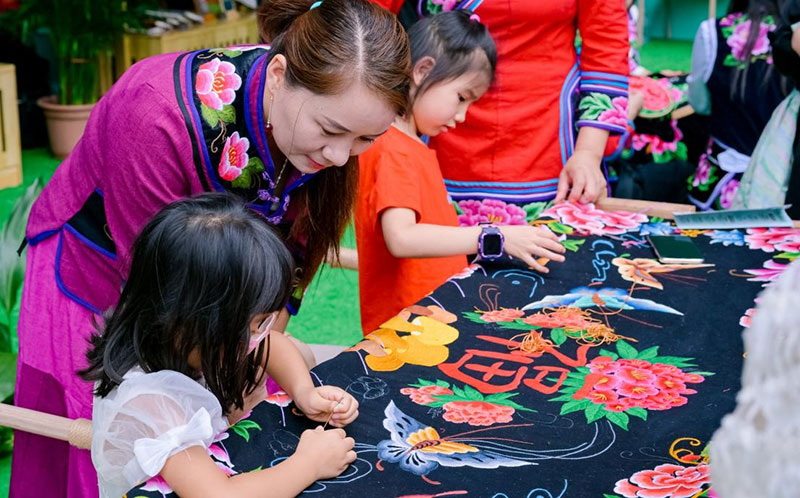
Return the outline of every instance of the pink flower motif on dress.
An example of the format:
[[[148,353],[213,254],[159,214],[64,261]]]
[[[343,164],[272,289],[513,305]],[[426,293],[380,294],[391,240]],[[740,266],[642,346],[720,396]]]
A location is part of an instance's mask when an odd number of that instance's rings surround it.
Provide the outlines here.
[[[525,315],[524,311],[514,308],[502,308],[498,310],[494,310],[482,313],[480,317],[483,321],[491,323],[500,322],[514,322],[517,318],[521,318]]]
[[[800,252],[800,230],[793,228],[754,228],[746,231],[745,240],[751,249],[759,249],[769,253],[775,252],[776,250],[786,252]]]
[[[749,278],[748,281],[760,282],[764,282],[768,283],[777,280],[785,270],[789,267],[789,263],[784,264],[773,260],[769,260],[764,263],[764,269],[747,269],[743,271],[748,274],[753,275],[753,278]]]
[[[711,164],[708,159],[708,155],[704,153],[699,157],[698,166],[696,170],[692,184],[694,187],[698,187],[699,185],[707,183],[709,179],[711,171]]]
[[[227,138],[222,153],[219,166],[219,173],[222,178],[228,181],[232,181],[239,177],[249,161],[249,157],[247,152],[249,148],[249,141],[246,137],[240,138],[239,132],[235,132]]]
[[[730,208],[738,190],[740,182],[737,180],[733,179],[729,181],[722,187],[719,198],[720,206],[724,209]]]
[[[284,391],[279,391],[272,394],[267,395],[265,399],[269,403],[283,407],[287,407],[292,402],[292,398]]]
[[[616,97],[612,99],[613,108],[604,111],[599,115],[597,120],[600,122],[616,125],[623,127],[627,126],[628,117],[627,113],[628,103],[628,99],[625,97]]]
[[[435,402],[436,400],[433,396],[442,395],[454,395],[453,391],[450,389],[442,386],[434,385],[429,385],[416,388],[412,387],[402,388],[400,391],[401,393],[409,396],[414,403],[422,405],[427,405]]]
[[[596,404],[603,404],[606,410],[620,412],[633,408],[642,408],[650,410],[665,410],[686,404],[688,400],[684,395],[696,394],[696,390],[688,388],[687,384],[704,382],[704,377],[698,374],[686,373],[676,366],[636,359],[620,359],[612,361],[610,357],[602,356],[596,358],[587,365],[591,373],[586,376],[584,386],[574,395],[575,399],[588,399]]]
[[[578,235],[603,235],[608,234],[617,235],[638,229],[641,224],[648,221],[648,217],[642,213],[633,213],[622,211],[608,212],[597,209],[593,204],[577,204],[565,202],[554,206],[542,213],[542,216],[548,216],[574,228]]]
[[[638,134],[634,134],[632,140],[632,144],[635,150],[640,150],[645,149],[649,144],[650,148],[647,152],[654,155],[661,155],[668,151],[676,152],[678,144],[682,139],[683,135],[677,124],[677,120],[672,120],[671,123],[675,137],[673,141],[664,141],[659,135]]]
[[[726,40],[727,44],[731,47],[732,54],[737,60],[746,61],[750,55],[756,56],[766,54],[770,49],[769,41],[766,35],[775,28],[764,23],[760,23],[757,37],[749,54],[745,52],[745,47],[750,33],[751,21],[747,20],[735,26],[733,34]]]
[[[499,225],[527,225],[525,210],[513,204],[509,204],[503,201],[490,199],[485,199],[481,201],[477,200],[464,200],[459,202],[458,205],[462,212],[458,217],[461,226],[473,226],[483,223],[491,223]]]
[[[722,27],[726,27],[733,26],[735,21],[740,18],[741,18],[743,14],[741,13],[736,13],[726,16],[720,20],[720,26]]]
[[[196,80],[195,84],[197,93],[200,100],[203,104],[210,108],[218,111],[222,110],[224,105],[231,104],[235,99],[235,93],[241,86],[242,81],[240,76],[236,74],[234,65],[229,62],[223,62],[216,57],[201,65],[196,76]]]
[[[443,405],[445,412],[443,416],[444,419],[454,423],[467,423],[474,426],[488,426],[498,423],[507,423],[512,421],[512,417],[515,411],[513,407],[481,401],[452,401]]]
[[[613,491],[627,498],[689,498],[698,494],[706,485],[710,485],[711,481],[708,464],[686,467],[674,464],[662,464],[651,470],[639,471],[629,478],[618,480]]]

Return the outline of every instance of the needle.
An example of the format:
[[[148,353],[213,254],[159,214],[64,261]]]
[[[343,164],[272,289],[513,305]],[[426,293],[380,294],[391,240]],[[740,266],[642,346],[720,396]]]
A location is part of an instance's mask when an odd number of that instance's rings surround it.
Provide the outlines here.
[[[327,426],[330,422],[334,414],[336,409],[342,402],[344,398],[341,398],[334,407],[324,425],[323,426],[323,430],[325,430]]]

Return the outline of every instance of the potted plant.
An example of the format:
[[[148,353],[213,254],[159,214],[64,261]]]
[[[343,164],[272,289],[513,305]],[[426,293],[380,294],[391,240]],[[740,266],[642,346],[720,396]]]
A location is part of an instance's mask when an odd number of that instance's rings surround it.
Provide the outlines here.
[[[101,56],[109,54],[117,37],[134,18],[123,0],[22,0],[19,12],[23,37],[37,31],[45,33],[51,44],[59,88],[57,95],[40,98],[37,103],[44,109],[52,149],[55,156],[61,158],[66,157],[82,135],[89,113],[100,96],[98,62]]]

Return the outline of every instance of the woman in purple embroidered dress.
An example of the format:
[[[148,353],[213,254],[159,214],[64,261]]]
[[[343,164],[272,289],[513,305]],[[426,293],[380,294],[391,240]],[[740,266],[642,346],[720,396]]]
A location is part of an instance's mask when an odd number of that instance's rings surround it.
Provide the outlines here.
[[[409,54],[405,33],[393,15],[364,0],[326,0],[312,5],[312,0],[267,0],[258,12],[261,36],[272,45],[220,48],[152,57],[132,66],[96,106],[81,141],[55,174],[32,209],[27,229],[28,261],[19,326],[20,344],[16,405],[69,417],[91,417],[92,385],[79,379],[75,372],[86,366],[87,340],[102,312],[115,305],[127,274],[132,241],[150,217],[169,202],[206,191],[230,191],[246,199],[250,206],[280,230],[303,271],[298,277],[299,296],[328,252],[338,253],[338,241],[350,217],[358,175],[354,159],[406,109]],[[97,496],[97,480],[88,451],[74,449],[64,443],[20,432],[16,434],[10,495],[85,497]]]

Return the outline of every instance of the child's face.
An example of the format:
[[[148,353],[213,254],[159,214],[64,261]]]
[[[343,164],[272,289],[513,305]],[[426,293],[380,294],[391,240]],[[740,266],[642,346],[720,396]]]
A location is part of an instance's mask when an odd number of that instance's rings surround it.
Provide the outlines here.
[[[365,151],[375,139],[387,130],[396,116],[396,112],[384,98],[367,88],[359,81],[347,86],[345,90],[335,95],[320,95],[303,88],[288,86],[285,77],[285,58],[279,54],[269,64],[267,74],[269,91],[265,91],[264,111],[271,114],[272,134],[277,146],[297,170],[306,174],[312,174],[329,167],[345,165],[351,156],[356,156]],[[274,97],[270,108],[270,91]]]
[[[465,119],[468,107],[477,100],[488,90],[490,83],[490,76],[486,70],[473,70],[456,78],[433,84],[414,100],[413,115],[418,132],[430,136],[434,136],[454,128],[458,123],[462,123]]]

